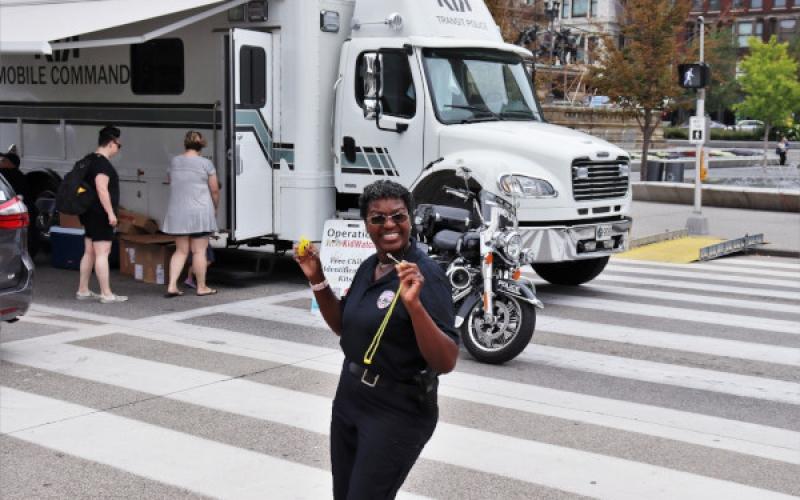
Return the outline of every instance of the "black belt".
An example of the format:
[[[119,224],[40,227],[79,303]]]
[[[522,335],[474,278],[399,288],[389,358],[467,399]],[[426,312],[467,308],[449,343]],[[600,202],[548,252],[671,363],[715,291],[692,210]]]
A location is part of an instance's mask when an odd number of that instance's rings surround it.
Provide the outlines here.
[[[360,364],[348,360],[346,364],[349,373],[358,379],[365,385],[371,388],[379,388],[406,395],[416,398],[424,398],[437,387],[437,376],[434,374],[421,373],[418,377],[407,382],[400,382],[381,375]]]

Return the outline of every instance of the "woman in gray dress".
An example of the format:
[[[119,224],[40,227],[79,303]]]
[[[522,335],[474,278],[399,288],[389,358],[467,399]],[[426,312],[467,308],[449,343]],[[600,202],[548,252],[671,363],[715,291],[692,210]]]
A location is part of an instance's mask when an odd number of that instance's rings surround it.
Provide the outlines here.
[[[168,171],[170,186],[170,194],[167,212],[162,228],[165,233],[176,236],[176,250],[171,259],[170,266],[169,280],[166,297],[176,297],[184,294],[177,288],[177,281],[185,264],[190,251],[192,255],[192,265],[196,280],[196,294],[202,296],[215,294],[216,290],[209,288],[206,283],[206,252],[209,242],[209,236],[217,230],[216,212],[219,202],[219,185],[214,165],[207,159],[200,156],[200,152],[206,145],[206,141],[198,131],[188,131],[184,139],[185,153],[173,158]]]

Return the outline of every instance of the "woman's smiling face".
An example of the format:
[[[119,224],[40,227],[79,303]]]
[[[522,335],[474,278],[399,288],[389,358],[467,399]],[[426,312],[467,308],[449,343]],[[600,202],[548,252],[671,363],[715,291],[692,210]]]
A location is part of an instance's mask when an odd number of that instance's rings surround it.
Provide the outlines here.
[[[366,224],[367,231],[380,254],[391,253],[396,255],[402,254],[408,244],[411,230],[410,214],[403,200],[398,198],[382,198],[370,203],[367,211]],[[404,220],[400,223],[393,220],[392,215],[405,214]],[[376,220],[380,221],[381,217],[375,216],[382,216],[383,224],[375,224]]]

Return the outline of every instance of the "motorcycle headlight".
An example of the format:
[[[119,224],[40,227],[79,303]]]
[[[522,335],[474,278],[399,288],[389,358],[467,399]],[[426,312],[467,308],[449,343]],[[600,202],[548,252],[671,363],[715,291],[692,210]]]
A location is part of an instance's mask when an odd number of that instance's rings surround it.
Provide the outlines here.
[[[557,192],[550,183],[542,179],[519,175],[502,175],[498,181],[498,186],[501,191],[508,195],[514,194],[519,196],[541,198],[557,196]]]
[[[519,233],[512,231],[503,235],[502,240],[502,247],[503,251],[508,258],[515,261],[518,260],[522,252],[522,239]]]
[[[523,265],[531,264],[534,260],[534,250],[531,248],[522,249],[522,253],[520,259],[520,263]]]

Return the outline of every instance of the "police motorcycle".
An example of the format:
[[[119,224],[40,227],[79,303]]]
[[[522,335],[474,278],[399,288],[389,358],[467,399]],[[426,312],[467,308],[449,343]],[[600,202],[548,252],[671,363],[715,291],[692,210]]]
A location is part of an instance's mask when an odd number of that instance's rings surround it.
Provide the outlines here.
[[[452,286],[452,298],[456,307],[456,327],[460,330],[463,343],[470,354],[480,362],[495,364],[507,362],[521,353],[530,342],[535,328],[536,308],[543,308],[542,302],[537,299],[534,284],[521,276],[520,267],[531,263],[533,259],[532,250],[522,248],[521,236],[518,231],[515,205],[487,190],[476,193],[469,189],[469,169],[461,167],[457,175],[465,180],[465,188],[443,187],[445,193],[457,200],[456,204],[464,207],[435,204],[420,204],[414,212],[414,225],[419,241],[427,247],[428,255],[442,266]]]

